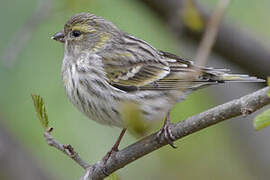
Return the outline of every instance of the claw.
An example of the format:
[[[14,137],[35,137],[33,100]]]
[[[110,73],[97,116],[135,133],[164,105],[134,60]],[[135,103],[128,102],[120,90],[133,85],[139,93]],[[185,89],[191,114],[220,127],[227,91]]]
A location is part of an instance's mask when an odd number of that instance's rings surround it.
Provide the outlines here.
[[[171,130],[170,123],[171,125],[170,120],[170,114],[168,113],[164,122],[164,125],[163,126],[157,134],[157,135],[159,138],[160,139],[162,138],[162,134],[164,134],[164,137],[167,143],[173,148],[177,148],[178,147],[174,145],[174,142],[175,138],[172,133]]]
[[[110,175],[107,171],[106,165],[109,158],[113,158],[118,151],[119,151],[117,147],[117,149],[115,149],[114,145],[111,150],[108,152],[107,153],[103,158],[102,161],[102,168],[103,166],[102,171],[106,176],[109,176]]]
[[[111,147],[113,148],[108,152],[107,153],[103,158],[102,161],[104,166],[105,166],[109,158],[113,157],[113,155],[114,155],[119,151],[117,147],[117,150],[115,147]]]

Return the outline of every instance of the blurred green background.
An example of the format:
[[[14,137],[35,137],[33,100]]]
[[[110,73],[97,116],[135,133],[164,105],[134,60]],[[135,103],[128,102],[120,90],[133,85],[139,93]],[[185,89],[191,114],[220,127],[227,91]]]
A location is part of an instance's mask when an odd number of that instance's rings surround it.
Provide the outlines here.
[[[53,34],[62,29],[65,22],[73,13],[84,12],[90,12],[108,19],[115,23],[118,27],[127,32],[145,40],[157,48],[177,54],[185,57],[192,52],[184,52],[182,48],[186,45],[178,41],[171,32],[166,24],[154,13],[140,1],[130,0],[56,0],[51,2],[51,12],[31,34],[30,40],[25,44],[12,63],[7,62],[2,58],[0,64],[0,118],[3,123],[26,148],[46,171],[56,179],[64,179],[69,180],[78,179],[82,176],[84,171],[76,164],[64,155],[46,144],[43,137],[43,130],[35,114],[31,98],[31,93],[40,94],[45,100],[51,126],[55,128],[54,137],[63,143],[70,143],[82,157],[92,163],[100,160],[111,147],[119,134],[121,129],[103,126],[89,120],[74,108],[68,100],[61,82],[61,63],[63,55],[63,49],[62,45],[50,39]],[[221,179],[243,179],[247,180],[256,179],[256,174],[250,171],[247,159],[236,146],[237,142],[231,133],[230,122],[218,124],[181,140],[176,143],[179,148],[175,150],[169,147],[165,147],[136,161],[117,172],[121,178],[130,180],[141,179]],[[226,17],[259,34],[261,38],[270,38],[270,27],[269,14],[270,0],[239,0],[232,2],[227,12]],[[17,0],[7,1],[1,0],[0,19],[2,23],[0,30],[1,37],[0,48],[0,58],[4,54],[9,43],[37,8],[42,1],[32,0]],[[175,121],[181,120],[191,115],[202,111],[216,104],[215,99],[204,89],[193,94],[184,102],[177,105],[174,109],[171,118]],[[124,147],[136,141],[136,139],[127,133],[120,146]],[[216,4],[217,0],[207,0],[202,2],[211,9]]]

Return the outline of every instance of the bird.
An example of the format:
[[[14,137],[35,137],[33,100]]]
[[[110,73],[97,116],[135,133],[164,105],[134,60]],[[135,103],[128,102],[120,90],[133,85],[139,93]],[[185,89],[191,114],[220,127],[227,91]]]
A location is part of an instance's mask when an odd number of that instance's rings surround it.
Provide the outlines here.
[[[114,126],[122,128],[121,134],[112,148],[105,157],[105,162],[114,152],[118,151],[119,144],[126,131],[127,127],[123,118],[123,107],[127,103],[133,103],[138,106],[140,114],[144,121],[164,120],[164,124],[157,135],[162,137],[174,148],[174,138],[171,132],[170,111],[174,105],[182,101],[192,92],[203,87],[230,82],[263,82],[264,80],[240,74],[230,74],[229,70],[198,66],[192,61],[187,60],[171,53],[159,50],[144,41],[121,30],[114,24],[108,20],[90,13],[80,13],[72,16],[65,24],[63,29],[52,36],[53,39],[64,44],[64,55],[62,63],[62,79],[66,93],[71,103],[90,119],[105,125]]]

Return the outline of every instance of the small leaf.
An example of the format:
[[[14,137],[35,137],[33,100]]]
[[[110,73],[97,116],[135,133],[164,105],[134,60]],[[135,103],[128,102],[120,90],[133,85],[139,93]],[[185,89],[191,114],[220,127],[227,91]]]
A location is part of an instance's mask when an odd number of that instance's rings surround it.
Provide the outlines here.
[[[120,180],[120,177],[115,173],[114,173],[109,176],[110,177],[105,178],[105,180]]]
[[[270,87],[270,78],[269,76],[267,80],[268,83],[268,87]],[[268,97],[270,97],[270,89],[268,92]]]
[[[32,94],[32,98],[36,112],[39,119],[43,127],[43,128],[47,129],[49,124],[48,117],[44,103],[43,99],[40,95],[36,95]]]
[[[254,126],[255,130],[260,130],[270,125],[270,109],[267,110],[255,117],[254,122]]]

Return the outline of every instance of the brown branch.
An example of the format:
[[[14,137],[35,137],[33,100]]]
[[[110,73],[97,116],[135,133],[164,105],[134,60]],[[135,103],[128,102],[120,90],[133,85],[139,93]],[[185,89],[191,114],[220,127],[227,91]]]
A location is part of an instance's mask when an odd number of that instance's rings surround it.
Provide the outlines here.
[[[264,65],[269,64],[270,54],[270,49],[258,39],[261,39],[250,32],[245,28],[231,22],[225,21],[223,20],[220,25],[219,32],[216,39],[216,43],[214,45],[214,51],[224,57],[229,61],[231,61],[239,65],[247,70],[251,74],[264,78],[269,75],[269,67]],[[181,16],[184,8],[184,4],[186,0],[139,0],[146,4],[161,16],[164,21],[168,23],[175,32],[179,34],[180,37],[185,36],[189,38],[188,40],[199,42],[203,34],[203,31],[199,32],[195,31],[191,29],[182,21],[183,19]],[[197,2],[197,7],[200,14],[203,18],[206,24],[211,15],[211,13],[207,11]]]
[[[45,130],[44,136],[46,140],[47,144],[61,151],[76,162],[79,165],[84,169],[88,169],[86,168],[90,167],[90,164],[86,163],[85,161],[81,159],[78,153],[74,151],[73,147],[69,144],[68,145],[64,145],[60,143],[56,140],[54,138],[51,134],[51,133],[53,130],[53,128],[49,128],[46,132]]]
[[[218,123],[229,119],[238,116],[245,116],[252,113],[266,105],[270,104],[270,99],[267,95],[269,88],[267,87],[260,90],[250,94],[243,97],[218,106],[201,113],[171,126],[173,136],[175,136],[176,140],[180,139],[188,135]],[[164,139],[160,140],[157,136],[157,132],[131,145],[116,153],[114,157],[109,159],[104,168],[103,162],[98,162],[92,166],[87,169],[85,174],[81,180],[99,180],[104,179],[107,175],[112,173],[117,170],[134,161],[168,144]],[[104,173],[104,169],[106,169],[106,173]]]

